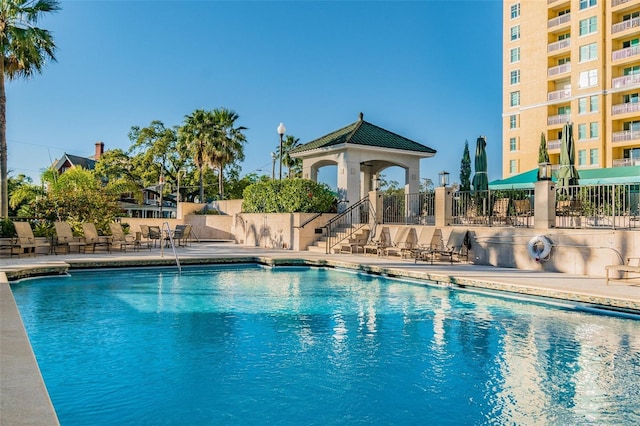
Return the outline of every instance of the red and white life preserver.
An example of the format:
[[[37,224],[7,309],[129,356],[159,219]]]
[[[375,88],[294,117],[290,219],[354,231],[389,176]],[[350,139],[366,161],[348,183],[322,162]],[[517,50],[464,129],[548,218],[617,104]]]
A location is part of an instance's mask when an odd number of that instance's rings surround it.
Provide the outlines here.
[[[552,247],[552,243],[547,237],[542,235],[543,236],[536,236],[530,239],[527,244],[527,250],[531,258],[538,262],[544,261],[548,260]]]

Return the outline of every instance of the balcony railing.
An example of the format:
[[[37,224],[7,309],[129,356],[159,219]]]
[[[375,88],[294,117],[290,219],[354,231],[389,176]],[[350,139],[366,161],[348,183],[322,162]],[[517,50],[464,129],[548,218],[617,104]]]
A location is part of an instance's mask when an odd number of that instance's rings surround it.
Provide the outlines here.
[[[612,109],[612,113],[613,115],[622,114],[640,111],[640,103],[636,102],[628,102],[630,103],[625,103],[614,105],[613,105]]]
[[[549,116],[548,119],[548,125],[553,125],[562,124],[566,123],[570,121],[570,114],[558,114],[560,115]]]
[[[632,0],[612,0],[612,7],[614,7],[628,2]]]
[[[557,139],[559,140],[549,140],[547,144],[548,150],[559,150],[561,145],[561,140]]]
[[[612,137],[612,141],[615,142],[625,142],[640,139],[640,130],[626,130],[628,131],[613,132]]]
[[[612,34],[618,33],[624,31],[628,29],[633,28],[640,26],[640,17],[636,17],[636,18],[629,19],[612,25]]]
[[[571,43],[570,44],[571,40],[572,39],[569,38],[561,40],[551,43],[548,44],[548,51],[549,53],[563,49],[569,47]]]
[[[634,158],[624,158],[622,159],[614,159],[613,162],[613,167],[620,167],[639,166],[640,164],[640,159]]]
[[[571,13],[566,13],[568,14],[561,15],[548,21],[548,28],[552,28],[569,22],[571,18]]]
[[[615,78],[612,79],[612,88],[620,88],[633,85],[640,84],[640,74],[633,74]]]
[[[568,89],[564,89],[556,91],[550,92],[548,94],[548,101],[553,101],[567,98],[571,96],[571,90],[570,88]]]
[[[568,72],[571,70],[571,62],[552,67],[548,69],[548,76],[550,77]]]
[[[612,52],[612,60],[615,60],[614,61],[623,59],[635,56],[640,54],[640,47],[638,44],[637,46],[633,46],[626,48],[618,50]]]

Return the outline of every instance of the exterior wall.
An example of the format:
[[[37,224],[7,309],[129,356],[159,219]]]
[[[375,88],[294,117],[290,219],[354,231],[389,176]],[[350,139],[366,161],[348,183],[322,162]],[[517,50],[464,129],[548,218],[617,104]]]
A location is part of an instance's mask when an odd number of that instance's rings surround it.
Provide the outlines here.
[[[234,216],[234,223],[232,226],[232,232],[235,236],[235,240],[239,244],[252,247],[277,248],[291,249],[293,246],[293,214],[285,213],[275,213],[271,214],[257,213],[242,213]]]

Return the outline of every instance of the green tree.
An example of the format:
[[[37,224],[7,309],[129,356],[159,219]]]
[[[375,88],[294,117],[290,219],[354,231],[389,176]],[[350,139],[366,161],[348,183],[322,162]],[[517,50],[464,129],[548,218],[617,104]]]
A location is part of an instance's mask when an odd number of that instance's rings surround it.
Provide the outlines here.
[[[468,144],[468,140],[465,140],[465,145],[461,162],[460,171],[460,191],[471,191],[471,185],[470,181],[471,175],[471,161],[469,149]]]
[[[9,176],[8,183],[8,188],[10,196],[9,201],[9,216],[28,217],[33,217],[37,216],[33,209],[33,204],[38,197],[44,195],[44,188],[40,185],[34,185],[31,178],[21,174],[14,178]]]
[[[8,176],[6,126],[6,102],[5,79],[10,80],[22,77],[28,78],[41,71],[48,60],[55,61],[55,44],[50,32],[35,26],[44,14],[60,10],[58,0],[1,0],[0,5],[0,48],[3,56],[0,62],[0,207],[0,217],[8,217]]]
[[[219,186],[218,193],[220,198],[224,198],[224,172],[225,166],[239,162],[244,160],[244,149],[243,144],[247,141],[243,132],[248,128],[241,126],[237,126],[236,122],[239,118],[238,114],[232,110],[224,108],[219,108],[212,111],[214,121],[216,128],[213,139],[213,143],[209,145],[207,155],[210,165],[218,170],[218,182]]]
[[[118,187],[120,194],[131,194],[131,198],[135,198],[138,202],[142,202],[142,196],[141,189],[144,188],[144,183],[139,169],[135,167],[131,158],[127,153],[120,149],[113,149],[105,152],[96,163],[93,173],[100,182],[114,189]]]
[[[276,156],[279,160],[282,156],[282,163],[288,170],[288,178],[301,177],[302,173],[302,159],[291,157],[290,152],[300,145],[300,139],[290,135],[286,135],[283,140],[282,148],[282,152],[281,154],[279,145],[276,149]]]
[[[316,213],[334,211],[337,200],[335,195],[326,184],[313,182],[307,179],[288,179],[281,182],[268,179],[264,179],[246,187],[243,193],[243,212],[251,213],[260,212],[268,213],[295,212],[307,212]]]
[[[200,202],[204,202],[204,169],[209,163],[209,157],[210,147],[213,143],[216,131],[216,127],[213,115],[211,112],[199,109],[186,116],[182,126],[178,130],[179,137],[186,147],[193,161],[199,172],[199,192]]]

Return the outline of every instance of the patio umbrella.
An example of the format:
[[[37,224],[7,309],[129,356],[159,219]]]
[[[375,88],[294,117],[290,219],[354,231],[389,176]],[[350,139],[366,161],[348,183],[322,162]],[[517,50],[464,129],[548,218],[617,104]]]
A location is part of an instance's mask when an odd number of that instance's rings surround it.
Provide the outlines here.
[[[563,192],[568,193],[568,187],[578,185],[579,176],[574,164],[575,162],[573,133],[571,123],[565,123],[562,133],[560,152],[560,165],[557,176],[557,184],[559,188],[563,188]]]
[[[472,183],[474,192],[483,191],[488,191],[487,165],[486,144],[485,136],[480,136],[477,140],[474,163],[475,168],[475,172]]]

